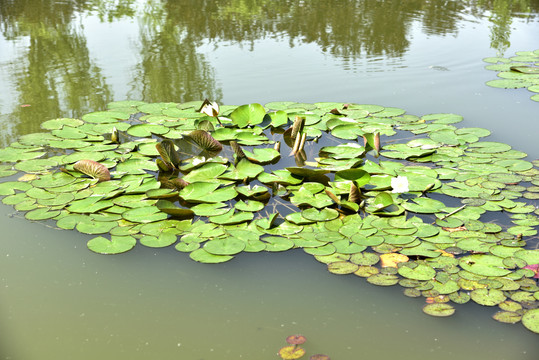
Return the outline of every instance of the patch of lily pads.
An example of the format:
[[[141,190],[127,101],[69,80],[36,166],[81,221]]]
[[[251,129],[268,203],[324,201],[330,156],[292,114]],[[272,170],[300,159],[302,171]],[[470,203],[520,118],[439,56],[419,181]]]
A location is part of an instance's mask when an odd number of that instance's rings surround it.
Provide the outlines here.
[[[510,89],[525,88],[534,93],[539,93],[539,50],[532,51],[521,51],[516,53],[516,55],[508,58],[498,57],[489,57],[482,60],[490,64],[485,67],[489,70],[498,71],[498,75],[499,79],[488,81],[486,84],[492,87]],[[531,100],[539,101],[539,94],[531,95]]]
[[[539,255],[537,236],[538,222],[539,162],[526,160],[527,155],[505,144],[488,140],[489,130],[454,126],[463,119],[457,114],[410,115],[402,109],[369,104],[272,102],[265,105],[220,106],[207,100],[181,103],[110,102],[107,110],[86,114],[80,119],[61,118],[42,122],[43,132],[24,135],[6,149],[0,149],[2,202],[13,206],[29,220],[55,222],[57,228],[88,234],[87,247],[98,254],[116,254],[126,252],[137,246],[174,249],[201,263],[223,263],[244,252],[279,252],[301,248],[336,274],[359,276],[378,286],[401,285],[406,296],[425,298],[424,312],[434,316],[450,316],[460,304],[472,301],[480,305],[500,308],[493,318],[506,323],[522,322],[530,331],[539,332]]]

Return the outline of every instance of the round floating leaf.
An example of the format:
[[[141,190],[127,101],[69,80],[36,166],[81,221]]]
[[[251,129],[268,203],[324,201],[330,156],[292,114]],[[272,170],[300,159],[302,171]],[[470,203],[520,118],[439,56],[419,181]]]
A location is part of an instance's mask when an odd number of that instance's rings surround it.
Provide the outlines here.
[[[301,214],[304,218],[309,220],[316,221],[327,221],[335,219],[339,216],[339,213],[334,209],[329,208],[325,208],[321,210],[320,211],[315,208],[311,208],[302,211]]]
[[[146,196],[151,199],[161,199],[172,198],[178,196],[178,191],[174,189],[162,188],[158,188],[160,189],[153,189],[146,191]]]
[[[212,216],[208,219],[212,222],[216,224],[227,225],[239,224],[240,223],[252,220],[254,216],[252,212],[235,212],[234,209],[231,209],[225,213],[221,215]]]
[[[403,266],[399,267],[398,272],[401,276],[411,279],[416,280],[428,280],[432,279],[436,275],[436,271],[430,266],[425,264],[419,263],[416,267]]]
[[[49,171],[49,170],[58,165],[58,161],[54,159],[50,158],[48,159],[34,159],[26,160],[22,162],[15,164],[15,169],[29,173],[37,173]]]
[[[263,203],[258,201],[252,200],[245,202],[241,201],[236,202],[235,207],[238,211],[242,211],[255,212],[262,210],[264,208],[264,204]]]
[[[150,235],[144,236],[140,239],[140,243],[145,246],[155,248],[160,248],[169,246],[175,243],[177,239],[177,231],[174,229],[164,230],[159,236],[152,236]]]
[[[241,180],[250,179],[254,178],[264,171],[264,168],[260,165],[252,163],[245,158],[241,160],[236,166],[230,165],[228,172],[219,177],[223,179],[236,180]]]
[[[32,188],[32,186],[30,183],[15,181],[10,181],[6,182],[0,183],[0,196],[7,195],[11,195],[15,194],[15,190],[27,191],[28,190]]]
[[[187,175],[183,176],[183,180],[189,183],[200,181],[212,181],[227,170],[227,165],[216,163],[211,162],[205,164],[198,168],[193,170]]]
[[[489,289],[484,288],[478,289],[473,290],[470,294],[472,300],[481,305],[488,306],[494,306],[499,304],[505,300],[506,298],[502,291],[495,289]]]
[[[386,253],[388,254],[384,254],[380,255],[381,266],[384,267],[392,267],[397,268],[397,264],[404,262],[406,262],[409,260],[408,256],[402,254],[396,253]]]
[[[523,249],[518,251],[514,252],[514,256],[523,260],[528,264],[539,264],[539,250],[535,249],[533,250]]]
[[[60,210],[51,210],[47,207],[43,207],[45,208],[39,208],[30,211],[25,214],[25,218],[29,220],[43,220],[52,218],[60,214]]]
[[[123,253],[128,251],[132,249],[136,244],[136,239],[130,236],[111,236],[110,240],[105,237],[99,236],[88,241],[87,245],[90,250],[102,254],[114,254]]]
[[[218,255],[212,254],[201,248],[193,251],[189,255],[192,260],[203,263],[222,263],[230,260],[233,259],[233,256],[227,255]]]
[[[350,159],[359,157],[365,153],[365,148],[357,143],[348,143],[335,146],[328,146],[324,147],[320,150],[320,154],[323,155],[327,154],[329,156],[335,159]]]
[[[265,250],[271,252],[276,252],[285,251],[290,249],[294,246],[294,242],[291,240],[287,238],[283,237],[271,236],[270,236],[260,239],[267,244]]]
[[[84,124],[84,121],[78,119],[68,118],[58,118],[60,119],[56,119],[48,120],[40,124],[40,128],[47,130],[55,130],[62,129],[64,126],[71,127],[75,128]]]
[[[449,304],[445,303],[435,303],[431,304],[428,304],[423,307],[423,312],[429,315],[439,317],[445,317],[453,315],[455,311],[454,307]]]
[[[503,263],[503,258],[492,255],[478,254],[463,257],[460,259],[459,264],[463,269],[475,274],[483,276],[504,276],[512,272],[510,270],[506,269]]]
[[[200,244],[195,242],[187,243],[183,242],[179,242],[179,243],[175,245],[175,249],[182,252],[191,252],[196,250],[199,249],[200,245]]]
[[[230,209],[226,207],[226,204],[222,203],[202,203],[192,207],[191,210],[198,216],[214,216],[221,215],[229,211]]]
[[[158,200],[156,204],[155,205],[160,211],[178,218],[190,218],[194,216],[194,212],[190,209],[181,208],[175,205],[171,201],[165,200]]]
[[[305,355],[305,350],[302,348],[295,345],[289,345],[291,346],[286,346],[280,349],[278,355],[284,360],[293,360],[298,359]]]
[[[528,329],[533,332],[538,333],[539,333],[539,309],[531,309],[526,312],[522,317],[522,324]]]
[[[79,232],[87,234],[102,234],[110,232],[112,228],[116,227],[118,223],[111,221],[97,221],[87,218],[80,222],[76,224],[76,228]]]
[[[36,151],[33,149],[26,149],[8,148],[0,149],[0,161],[11,162],[23,161],[26,160],[39,158],[46,154],[46,152]]]
[[[89,197],[71,202],[67,209],[71,212],[76,213],[93,213],[110,207],[115,204],[110,200],[101,200],[104,198],[101,196],[96,196],[94,197]]]
[[[236,238],[230,237],[231,238],[217,239],[206,242],[203,248],[206,251],[211,254],[218,255],[234,255],[244,250],[246,246],[245,242],[241,240]]]
[[[477,142],[469,145],[469,149],[474,152],[481,153],[486,153],[491,154],[498,153],[510,150],[512,148],[509,145],[497,142],[488,142],[484,141],[486,142]]]
[[[399,279],[397,276],[389,274],[381,274],[375,273],[377,274],[372,275],[367,278],[367,281],[372,284],[380,286],[390,286],[394,285],[398,283]]]
[[[159,208],[155,206],[144,206],[142,207],[135,208],[127,211],[122,214],[122,217],[126,220],[137,223],[148,223],[157,221],[167,219],[167,213],[161,212]]]
[[[356,264],[361,265],[368,265],[366,266],[375,265],[380,260],[379,256],[377,254],[368,252],[364,252],[362,253],[358,253],[353,255],[350,259],[350,261]]]
[[[522,320],[522,315],[515,312],[507,311],[499,311],[493,315],[493,318],[498,321],[504,323],[508,323],[513,324],[517,323]]]
[[[217,203],[230,200],[236,197],[237,193],[234,188],[231,186],[218,189],[220,185],[219,183],[202,182],[196,182],[190,184],[181,190],[179,194],[180,197],[189,202],[202,203]]]
[[[414,202],[407,202],[402,204],[402,207],[409,211],[417,213],[437,213],[442,209],[446,207],[444,203],[438,200],[427,198],[419,197],[421,198],[416,198],[412,200]]]
[[[265,164],[276,161],[280,156],[279,152],[273,148],[254,148],[252,153],[251,151],[243,150],[245,154],[249,160],[258,163]]]
[[[324,244],[326,245],[322,245],[314,247],[304,247],[304,251],[309,254],[314,255],[330,255],[336,252],[336,248],[331,244]]]

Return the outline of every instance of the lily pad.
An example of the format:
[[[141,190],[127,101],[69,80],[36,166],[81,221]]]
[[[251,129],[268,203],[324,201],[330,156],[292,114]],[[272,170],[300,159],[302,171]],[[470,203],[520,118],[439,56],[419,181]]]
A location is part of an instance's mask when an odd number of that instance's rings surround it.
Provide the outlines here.
[[[436,271],[430,266],[425,264],[419,263],[416,267],[403,266],[399,267],[398,272],[401,276],[411,279],[416,280],[428,280],[432,279],[436,275]]]
[[[428,304],[423,307],[423,312],[429,315],[439,317],[445,317],[453,315],[455,311],[455,308],[449,304],[445,303],[435,303],[431,304]]]
[[[212,254],[201,248],[196,250],[192,251],[189,256],[192,260],[203,263],[210,263],[214,264],[217,263],[221,263],[229,261],[234,258],[232,257],[234,256],[226,255],[218,255]]]
[[[522,324],[528,329],[533,332],[538,333],[539,333],[539,309],[531,309],[526,312],[522,317]]]
[[[234,255],[244,250],[246,246],[246,242],[236,238],[230,237],[231,238],[216,239],[206,242],[203,249],[209,253],[215,255]]]
[[[488,306],[494,306],[499,304],[503,302],[506,298],[502,291],[495,289],[489,289],[484,288],[478,289],[473,290],[470,294],[472,300],[481,305]]]
[[[136,244],[136,239],[130,236],[111,236],[111,239],[108,239],[102,236],[98,236],[88,241],[87,245],[89,249],[97,253],[104,254],[117,254],[126,252],[132,249]]]

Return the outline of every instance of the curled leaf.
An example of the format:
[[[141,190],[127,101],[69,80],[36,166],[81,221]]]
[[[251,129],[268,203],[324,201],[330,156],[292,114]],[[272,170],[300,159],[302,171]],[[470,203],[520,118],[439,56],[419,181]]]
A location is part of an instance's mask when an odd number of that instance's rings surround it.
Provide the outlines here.
[[[169,170],[177,169],[180,165],[181,161],[180,157],[178,153],[175,149],[174,144],[170,139],[166,139],[155,145],[157,150],[161,156],[163,162]]]
[[[240,160],[246,157],[246,156],[241,147],[236,141],[230,141],[230,145],[234,152],[237,158],[237,160]]]
[[[211,134],[206,131],[202,130],[195,130],[186,136],[191,139],[204,150],[212,152],[218,152],[222,150],[222,146],[221,143],[212,137]]]
[[[110,173],[107,167],[95,161],[87,159],[83,159],[75,163],[73,166],[74,169],[84,174],[92,177],[96,179],[100,182],[110,180]]]

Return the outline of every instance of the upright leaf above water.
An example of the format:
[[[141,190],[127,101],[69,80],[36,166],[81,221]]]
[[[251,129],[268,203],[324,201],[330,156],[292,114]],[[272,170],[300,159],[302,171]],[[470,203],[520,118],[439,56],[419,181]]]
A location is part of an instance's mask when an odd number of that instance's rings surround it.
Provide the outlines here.
[[[176,145],[178,145],[180,157],[186,159],[195,156],[204,156],[208,155],[210,157],[215,155],[222,150],[222,146],[220,142],[213,138],[210,133],[204,130],[195,130],[176,141]]]
[[[173,141],[166,139],[155,145],[163,161],[169,170],[177,169],[181,162],[180,156],[176,150]]]

